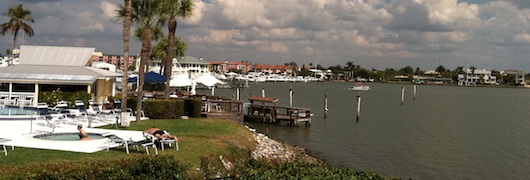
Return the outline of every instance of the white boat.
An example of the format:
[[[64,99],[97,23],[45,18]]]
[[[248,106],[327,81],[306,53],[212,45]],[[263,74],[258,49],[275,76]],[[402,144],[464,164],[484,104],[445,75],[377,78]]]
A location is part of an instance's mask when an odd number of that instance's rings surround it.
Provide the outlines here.
[[[366,91],[370,89],[370,87],[362,84],[361,82],[355,82],[355,85],[353,87],[349,88],[349,90],[354,91]]]

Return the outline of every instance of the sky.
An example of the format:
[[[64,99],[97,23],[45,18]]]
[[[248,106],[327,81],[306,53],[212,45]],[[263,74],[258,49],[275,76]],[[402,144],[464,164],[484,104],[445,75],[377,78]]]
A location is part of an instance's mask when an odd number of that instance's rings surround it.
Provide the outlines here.
[[[530,73],[530,1],[526,0],[287,0],[195,0],[195,9],[191,18],[178,20],[177,35],[189,45],[186,55],[203,58],[207,61],[249,61],[253,63],[282,65],[292,61],[299,65],[318,64],[326,67],[338,65],[345,66],[348,61],[369,69],[402,68],[406,66],[417,67],[423,70],[432,70],[440,65],[452,70],[460,66],[465,68],[473,66],[477,68],[499,71],[513,69]],[[38,45],[92,47],[105,54],[123,55],[122,25],[115,17],[115,8],[124,0],[2,0],[0,12],[4,13],[12,6],[23,4],[24,8],[31,10],[35,23],[31,24],[36,34],[30,38],[20,31],[17,45]],[[13,45],[13,35],[9,33],[0,37],[0,52],[4,54],[6,49],[11,49]],[[139,54],[141,42],[132,37],[130,54]],[[0,16],[0,24],[8,21],[7,16]]]

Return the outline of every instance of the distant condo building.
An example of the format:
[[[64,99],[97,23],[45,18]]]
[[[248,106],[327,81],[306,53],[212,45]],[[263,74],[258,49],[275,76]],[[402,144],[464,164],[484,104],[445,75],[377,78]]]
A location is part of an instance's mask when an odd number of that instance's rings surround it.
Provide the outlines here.
[[[240,71],[245,74],[252,70],[253,68],[252,64],[247,62],[240,62],[216,61],[212,61],[214,62],[210,62],[210,71],[214,71],[223,74],[225,74],[229,72],[237,70]]]
[[[293,67],[289,66],[281,65],[269,65],[261,64],[257,64],[253,66],[253,70],[256,72],[260,72],[268,74],[281,74],[281,73],[290,75],[293,74]]]
[[[92,61],[95,62],[103,62],[115,65],[120,68],[119,69],[119,70],[123,70],[124,68],[124,59],[123,55],[105,55],[101,52],[94,52],[92,56]],[[135,64],[135,60],[137,56],[129,56],[128,61],[129,66],[134,66]]]

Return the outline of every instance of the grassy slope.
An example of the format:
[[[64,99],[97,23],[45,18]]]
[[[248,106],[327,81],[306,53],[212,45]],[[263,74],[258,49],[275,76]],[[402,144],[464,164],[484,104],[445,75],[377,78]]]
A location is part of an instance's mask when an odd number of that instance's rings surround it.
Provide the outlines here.
[[[196,169],[200,166],[201,158],[208,157],[217,157],[220,155],[229,160],[236,158],[243,153],[247,153],[255,148],[256,142],[252,137],[252,133],[242,126],[231,121],[211,119],[191,119],[187,120],[154,120],[142,121],[138,123],[132,122],[130,127],[126,128],[128,130],[144,130],[149,128],[155,126],[168,131],[179,138],[180,151],[177,151],[173,148],[166,149],[166,151],[160,151],[160,154],[165,154],[174,155],[175,159],[191,165],[190,168],[191,174],[197,173]],[[132,149],[131,154],[126,154],[123,148],[113,149],[109,151],[100,151],[92,154],[49,150],[22,148],[15,148],[14,152],[10,150],[9,155],[4,157],[0,157],[1,162],[0,169],[16,165],[27,166],[33,164],[37,165],[45,163],[56,163],[66,161],[80,161],[110,159],[120,159],[135,156],[141,156],[145,155],[145,150],[140,149],[140,153]],[[113,128],[111,126],[102,128]]]

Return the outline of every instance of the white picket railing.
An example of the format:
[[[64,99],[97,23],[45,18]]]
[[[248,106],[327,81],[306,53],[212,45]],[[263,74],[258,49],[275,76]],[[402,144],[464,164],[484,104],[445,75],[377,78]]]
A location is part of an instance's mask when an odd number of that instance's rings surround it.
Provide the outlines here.
[[[0,105],[22,105],[29,106],[33,105],[33,102],[35,98],[35,93],[21,92],[10,92],[12,93],[6,92],[0,92]]]

